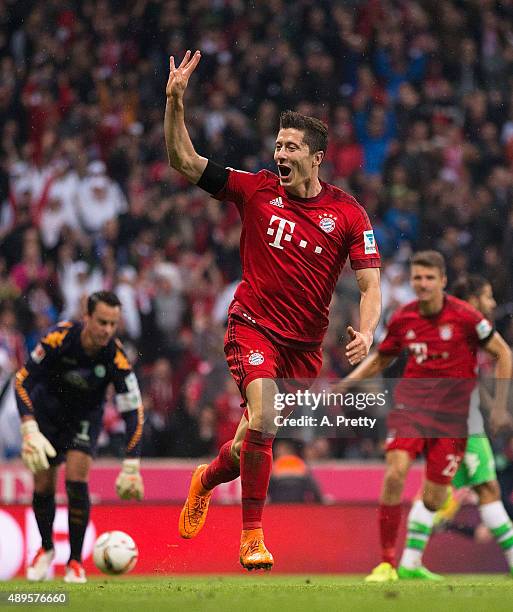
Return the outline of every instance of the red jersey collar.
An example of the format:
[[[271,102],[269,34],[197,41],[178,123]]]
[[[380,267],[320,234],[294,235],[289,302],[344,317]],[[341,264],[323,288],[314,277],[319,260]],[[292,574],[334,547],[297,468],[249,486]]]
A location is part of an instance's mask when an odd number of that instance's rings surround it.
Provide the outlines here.
[[[325,196],[326,190],[326,183],[320,180],[321,187],[321,191],[316,196],[309,198],[302,198],[289,193],[285,190],[283,186],[280,185],[280,189],[282,190],[283,194],[287,199],[295,201],[308,206],[308,205],[317,203],[319,201]]]
[[[425,315],[421,313],[420,308],[420,303],[417,299],[417,310],[420,317],[427,319],[434,319],[441,315],[445,308],[447,303],[447,294],[444,292],[442,308],[437,312],[429,315]]]

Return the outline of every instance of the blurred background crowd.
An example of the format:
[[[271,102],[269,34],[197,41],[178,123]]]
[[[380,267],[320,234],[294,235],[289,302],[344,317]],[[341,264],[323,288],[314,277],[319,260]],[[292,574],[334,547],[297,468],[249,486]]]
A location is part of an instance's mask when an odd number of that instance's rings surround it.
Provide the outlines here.
[[[234,205],[216,201],[168,168],[162,128],[169,55],[181,58],[187,48],[202,50],[202,59],[189,85],[186,114],[191,135],[199,153],[220,163],[250,171],[273,168],[273,149],[280,111],[289,108],[324,119],[330,128],[330,144],[321,177],[354,194],[371,216],[383,260],[384,321],[399,304],[411,299],[406,262],[415,249],[436,248],[447,257],[449,282],[464,272],[479,272],[491,280],[498,304],[496,326],[513,343],[513,0],[269,0],[263,3],[232,0],[4,0],[0,5],[0,360],[7,375],[19,367],[48,326],[63,318],[80,318],[85,295],[100,289],[116,290],[123,304],[122,337],[138,372],[147,413],[145,456],[207,456],[232,435],[241,414],[239,392],[229,378],[222,349],[227,308],[241,274],[238,252],[240,222]],[[350,268],[342,274],[332,305],[331,324],[324,344],[324,377],[341,376],[348,370],[341,339],[348,323],[357,321],[359,294]],[[302,441],[306,459],[379,457],[382,429],[375,439]],[[102,442],[104,453],[120,453],[123,425],[109,399]]]

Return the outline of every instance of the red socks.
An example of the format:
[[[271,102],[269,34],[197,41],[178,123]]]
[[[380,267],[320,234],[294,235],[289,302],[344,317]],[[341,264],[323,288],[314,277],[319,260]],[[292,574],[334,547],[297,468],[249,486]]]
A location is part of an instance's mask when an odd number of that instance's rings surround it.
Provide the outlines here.
[[[262,516],[267,494],[268,486],[272,468],[272,447],[274,438],[265,436],[259,431],[248,429],[242,445],[240,459],[240,468],[234,461],[230,452],[232,440],[225,443],[221,448],[218,455],[203,473],[201,479],[203,486],[207,489],[211,489],[224,482],[232,481],[240,475],[242,487],[242,500],[243,530],[262,528]]]
[[[248,429],[243,442],[240,457],[240,467],[242,490],[242,514],[244,530],[262,528],[262,517],[273,463],[272,448],[274,437],[265,436],[259,431]]]
[[[240,473],[240,468],[233,459],[230,451],[233,440],[230,440],[223,445],[220,450],[218,456],[214,459],[203,473],[201,479],[203,486],[207,489],[212,489],[219,484],[232,481],[238,477]]]
[[[382,561],[390,563],[394,567],[396,566],[395,553],[396,544],[401,518],[401,504],[393,505],[380,504],[379,509],[379,515],[380,535],[382,554]]]

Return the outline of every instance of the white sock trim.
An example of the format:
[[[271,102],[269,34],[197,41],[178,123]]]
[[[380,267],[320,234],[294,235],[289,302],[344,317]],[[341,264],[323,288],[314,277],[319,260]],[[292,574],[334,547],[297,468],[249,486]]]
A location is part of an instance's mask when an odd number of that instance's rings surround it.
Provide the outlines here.
[[[480,505],[479,508],[480,513],[483,523],[490,529],[495,529],[510,521],[510,519],[501,500],[486,504]]]
[[[418,523],[428,528],[432,528],[434,520],[435,513],[426,508],[422,500],[416,500],[413,504],[407,519],[407,524],[413,523]],[[408,569],[414,569],[420,567],[422,563],[423,550],[405,547],[401,558],[400,565]],[[407,538],[413,538],[426,541],[426,545],[429,538],[428,534],[421,534],[408,531]]]
[[[491,530],[496,529],[505,525],[509,525],[509,530],[496,538],[497,543],[500,545],[502,541],[509,539],[513,534],[513,526],[501,500],[489,503],[481,505],[479,508],[482,520],[486,527]],[[506,560],[511,571],[513,571],[513,547],[503,550]]]
[[[436,512],[431,511],[426,508],[422,500],[416,500],[413,505],[408,516],[408,523],[412,521],[423,524],[428,527],[433,527],[434,519]]]

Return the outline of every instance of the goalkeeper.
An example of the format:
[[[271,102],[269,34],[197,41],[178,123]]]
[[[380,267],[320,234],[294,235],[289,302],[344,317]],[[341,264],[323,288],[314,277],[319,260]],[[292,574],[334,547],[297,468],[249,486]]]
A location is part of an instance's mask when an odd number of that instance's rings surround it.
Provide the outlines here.
[[[123,499],[143,499],[143,485],[139,470],[140,445],[144,416],[138,383],[120,342],[114,337],[121,314],[121,303],[115,294],[105,291],[90,294],[87,303],[87,311],[83,322],[62,322],[48,332],[32,352],[25,366],[17,372],[15,385],[17,405],[21,417],[22,459],[34,475],[33,509],[43,543],[27,570],[28,581],[40,581],[46,579],[54,555],[52,530],[55,513],[55,496],[58,465],[65,460],[65,478],[68,501],[68,517],[71,554],[66,568],[64,580],[70,583],[85,583],[86,577],[81,561],[83,541],[89,519],[90,505],[88,486],[89,471],[101,428],[106,389],[111,382],[114,386],[117,406],[126,424],[126,457],[116,483],[117,494]]]

